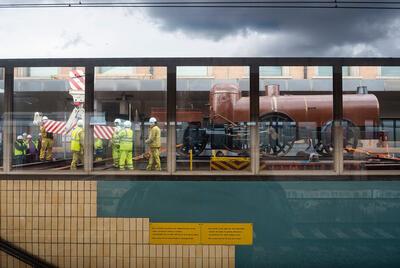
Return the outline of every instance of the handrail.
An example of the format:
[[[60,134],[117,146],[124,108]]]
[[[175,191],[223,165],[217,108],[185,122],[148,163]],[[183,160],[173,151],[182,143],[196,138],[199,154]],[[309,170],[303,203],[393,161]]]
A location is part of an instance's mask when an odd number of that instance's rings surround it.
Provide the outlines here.
[[[51,264],[50,264],[38,257],[33,255],[30,253],[7,241],[0,237],[0,251],[2,251],[8,254],[33,267],[34,268],[50,268],[57,267]]]

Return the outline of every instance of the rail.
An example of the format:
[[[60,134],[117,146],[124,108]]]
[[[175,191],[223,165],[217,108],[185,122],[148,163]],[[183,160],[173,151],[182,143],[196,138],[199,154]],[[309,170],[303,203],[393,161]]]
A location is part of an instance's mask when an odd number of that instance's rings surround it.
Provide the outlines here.
[[[24,250],[7,241],[0,237],[0,250],[18,259],[28,265],[29,265],[34,268],[50,268],[57,267],[53,265],[49,263],[48,263],[40,258],[31,254]]]

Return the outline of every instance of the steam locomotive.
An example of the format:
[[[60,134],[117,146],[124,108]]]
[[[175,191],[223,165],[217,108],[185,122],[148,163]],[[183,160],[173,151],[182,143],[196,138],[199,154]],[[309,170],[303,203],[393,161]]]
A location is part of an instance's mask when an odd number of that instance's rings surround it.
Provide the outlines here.
[[[260,145],[261,155],[274,157],[286,155],[292,148],[296,141],[304,140],[318,152],[322,155],[330,155],[333,149],[332,128],[332,95],[280,95],[279,85],[266,85],[265,90],[265,96],[260,96],[259,111],[260,109],[259,124]],[[210,89],[209,102],[209,114],[205,115],[199,111],[177,109],[176,121],[185,125],[181,139],[181,145],[177,151],[185,155],[189,154],[190,149],[195,156],[202,154],[208,144],[211,149],[233,151],[243,155],[248,153],[250,129],[248,123],[250,119],[249,97],[242,96],[240,89],[234,84],[216,84]],[[356,94],[343,94],[343,112],[344,146],[356,147],[360,138],[364,136],[368,127],[374,129],[379,123],[379,103],[375,95],[367,93],[366,87],[359,87]],[[163,116],[156,112],[155,116]]]

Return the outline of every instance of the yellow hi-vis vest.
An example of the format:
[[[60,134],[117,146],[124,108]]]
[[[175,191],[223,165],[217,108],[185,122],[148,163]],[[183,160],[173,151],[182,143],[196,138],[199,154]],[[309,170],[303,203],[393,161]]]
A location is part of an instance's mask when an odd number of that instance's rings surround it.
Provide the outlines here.
[[[71,136],[71,150],[74,151],[80,151],[81,149],[81,136],[80,138],[81,132],[84,130],[80,127],[77,127],[72,131]]]
[[[94,149],[103,149],[103,142],[100,138],[96,138],[94,144]]]
[[[133,133],[132,129],[128,129],[126,128],[122,130],[118,133],[118,135],[120,143],[120,150],[127,151],[132,151],[133,143]]]
[[[16,156],[25,155],[26,153],[26,148],[27,148],[25,144],[23,143],[24,142],[20,143],[16,141],[15,142],[14,151],[14,155]]]
[[[116,128],[113,133],[112,138],[112,145],[119,145],[119,141],[120,143],[119,139],[118,134],[120,130],[117,128]]]

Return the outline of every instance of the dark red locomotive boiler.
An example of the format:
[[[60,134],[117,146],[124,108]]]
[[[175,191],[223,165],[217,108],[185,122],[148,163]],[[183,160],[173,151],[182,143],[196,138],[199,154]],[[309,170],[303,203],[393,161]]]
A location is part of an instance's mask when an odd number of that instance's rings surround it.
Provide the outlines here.
[[[278,85],[267,85],[265,89],[265,94],[260,97],[259,109],[260,113],[259,122],[260,144],[261,154],[269,156],[281,156],[287,154],[291,149],[296,141],[304,140],[318,152],[324,155],[330,154],[332,150],[332,95],[281,95]],[[249,97],[244,97],[236,84],[215,84],[210,91],[209,100],[209,115],[199,111],[177,110],[177,122],[181,122],[184,126],[183,133],[177,134],[177,142],[182,144],[179,149],[180,153],[187,154],[191,149],[194,155],[200,155],[206,147],[210,149],[234,151],[243,154],[248,152],[249,141],[250,101]],[[343,94],[343,108],[344,146],[356,147],[360,138],[366,133],[366,129],[374,129],[379,123],[379,103],[375,95],[368,93],[365,87],[359,87],[356,94]],[[165,118],[165,111],[153,111],[153,115],[161,118]]]

